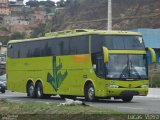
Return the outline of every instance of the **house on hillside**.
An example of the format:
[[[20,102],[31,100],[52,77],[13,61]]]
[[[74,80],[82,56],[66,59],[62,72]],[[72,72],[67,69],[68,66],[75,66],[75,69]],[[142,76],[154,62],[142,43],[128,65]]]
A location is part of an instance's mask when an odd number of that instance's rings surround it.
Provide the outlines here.
[[[0,0],[0,15],[9,15],[10,13],[9,7],[8,4],[8,0]]]
[[[6,25],[29,25],[29,19],[28,21],[27,17],[23,16],[4,16],[3,20],[3,24]]]
[[[156,54],[156,62],[159,63],[160,63],[160,29],[143,28],[137,28],[139,29],[130,30],[133,31],[138,32],[142,34],[144,39],[144,42],[146,47],[150,47],[154,49]],[[147,55],[148,57],[148,62],[151,63],[151,55],[148,51]]]
[[[19,0],[15,1],[10,1],[9,5],[11,13],[17,12],[21,12],[24,7],[25,7],[23,3],[23,0]]]

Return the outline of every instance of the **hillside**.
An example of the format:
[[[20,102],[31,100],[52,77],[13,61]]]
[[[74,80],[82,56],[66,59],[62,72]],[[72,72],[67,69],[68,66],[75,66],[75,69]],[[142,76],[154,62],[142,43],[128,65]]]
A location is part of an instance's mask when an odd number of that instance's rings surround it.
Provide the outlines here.
[[[71,0],[70,4],[66,7],[56,16],[55,21],[55,25],[53,29],[53,31],[68,29],[85,28],[102,29],[106,29],[107,27],[107,4],[108,0]],[[113,29],[118,30],[124,30],[136,28],[159,28],[160,26],[160,20],[159,22],[160,14],[160,0],[112,0],[113,20]]]

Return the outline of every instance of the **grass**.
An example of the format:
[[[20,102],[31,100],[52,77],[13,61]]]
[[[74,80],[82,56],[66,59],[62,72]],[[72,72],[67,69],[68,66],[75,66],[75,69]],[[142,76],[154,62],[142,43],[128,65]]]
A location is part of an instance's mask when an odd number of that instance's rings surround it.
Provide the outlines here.
[[[79,105],[73,106],[56,106],[59,104],[48,102],[25,102],[10,102],[4,99],[3,99],[1,100],[0,101],[0,114],[1,118],[5,117],[13,119],[12,117],[16,117],[16,119],[20,119],[26,120],[30,119],[30,120],[34,119],[35,120],[39,120],[43,119],[47,120],[55,118],[59,120],[68,120],[72,119],[79,120],[83,119],[86,120],[98,120],[96,119],[103,120],[108,119],[110,118],[122,120],[126,117],[127,120],[127,116],[124,116],[122,113],[112,110],[109,109],[105,110],[97,108],[90,106],[83,106]],[[10,115],[14,115],[15,116],[10,116]]]

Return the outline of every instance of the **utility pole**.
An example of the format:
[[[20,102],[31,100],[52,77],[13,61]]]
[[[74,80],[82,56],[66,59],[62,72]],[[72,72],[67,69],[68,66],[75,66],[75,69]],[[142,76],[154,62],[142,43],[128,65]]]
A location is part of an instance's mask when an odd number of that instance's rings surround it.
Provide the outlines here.
[[[108,31],[111,30],[112,30],[112,0],[108,0]]]

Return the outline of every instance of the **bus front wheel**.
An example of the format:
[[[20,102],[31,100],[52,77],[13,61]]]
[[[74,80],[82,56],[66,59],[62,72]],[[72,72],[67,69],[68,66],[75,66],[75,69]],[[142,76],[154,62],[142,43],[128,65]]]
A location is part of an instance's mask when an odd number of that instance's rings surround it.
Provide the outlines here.
[[[122,97],[123,102],[131,102],[133,98],[133,96],[125,96],[127,97]]]
[[[28,84],[27,87],[27,96],[29,97],[33,97],[31,98],[35,97],[34,90],[34,86],[32,82]]]
[[[95,91],[94,87],[92,83],[89,83],[85,88],[85,99],[88,101],[94,101],[95,99]]]

